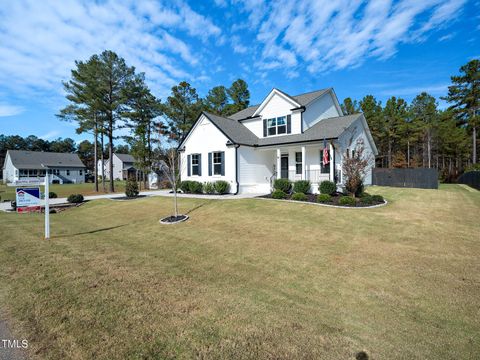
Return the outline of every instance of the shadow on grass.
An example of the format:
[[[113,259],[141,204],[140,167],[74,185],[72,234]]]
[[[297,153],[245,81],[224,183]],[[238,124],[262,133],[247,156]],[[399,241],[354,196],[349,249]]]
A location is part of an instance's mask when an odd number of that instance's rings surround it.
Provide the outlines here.
[[[82,235],[92,234],[105,231],[111,230],[129,225],[127,224],[124,224],[120,225],[103,228],[97,229],[89,231],[82,232],[73,234],[69,234],[52,236],[51,238],[54,239],[61,238],[65,238]]]
[[[185,213],[185,215],[188,215],[197,210],[205,206],[210,204],[216,200],[209,200],[207,201],[202,203],[192,208]]]

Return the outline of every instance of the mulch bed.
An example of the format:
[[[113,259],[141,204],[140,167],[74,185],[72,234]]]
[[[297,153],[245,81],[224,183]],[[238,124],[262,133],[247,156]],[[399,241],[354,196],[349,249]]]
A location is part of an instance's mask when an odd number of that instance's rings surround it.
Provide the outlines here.
[[[320,203],[318,204],[328,205],[348,207],[370,207],[386,203],[384,201],[380,202],[374,201],[370,204],[366,204],[361,202],[361,198],[355,198],[356,202],[355,206],[349,205],[341,205],[338,200],[345,195],[340,193],[336,193],[331,197],[332,201],[330,202],[322,202],[324,203],[317,202],[317,198],[318,194],[306,194],[308,200],[304,201],[292,200],[291,197],[293,194],[288,195],[287,199],[276,199],[279,200],[288,200],[301,202]],[[273,199],[270,193],[266,195],[260,196],[258,197],[262,198],[266,198]]]
[[[161,219],[160,222],[160,223],[165,224],[174,224],[179,223],[185,221],[189,218],[187,215],[180,215],[176,216],[176,217],[172,215]]]
[[[139,195],[135,197],[129,197],[125,196],[121,197],[115,197],[109,199],[113,200],[119,200],[123,201],[134,200],[147,197],[147,195]]]

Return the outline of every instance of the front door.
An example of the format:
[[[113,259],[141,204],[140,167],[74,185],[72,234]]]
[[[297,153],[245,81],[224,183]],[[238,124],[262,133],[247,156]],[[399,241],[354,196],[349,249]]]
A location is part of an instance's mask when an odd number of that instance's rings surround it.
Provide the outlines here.
[[[281,155],[281,178],[286,179],[288,179],[288,169],[289,165],[288,160],[288,154],[284,154],[286,155]]]

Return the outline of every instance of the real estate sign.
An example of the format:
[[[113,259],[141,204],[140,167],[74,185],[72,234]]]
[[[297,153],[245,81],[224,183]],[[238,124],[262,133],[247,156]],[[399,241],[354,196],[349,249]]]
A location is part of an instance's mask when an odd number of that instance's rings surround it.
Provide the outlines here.
[[[29,188],[16,188],[16,203],[18,212],[22,212],[35,211],[40,210],[40,189],[37,187],[31,187]]]

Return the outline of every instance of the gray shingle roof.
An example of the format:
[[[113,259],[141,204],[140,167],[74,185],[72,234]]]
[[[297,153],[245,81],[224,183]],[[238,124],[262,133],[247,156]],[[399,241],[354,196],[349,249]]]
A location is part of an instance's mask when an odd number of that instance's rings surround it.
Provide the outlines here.
[[[301,106],[305,106],[312,101],[321,96],[332,89],[327,87],[327,89],[323,89],[301,94],[293,96],[287,94],[280,90],[279,91],[292,98],[300,104]],[[229,116],[230,119],[237,120],[241,120],[249,117],[253,115],[260,105],[261,104],[251,106],[236,113]]]
[[[363,115],[360,113],[346,116],[342,116],[323,119],[318,122],[313,126],[304,131],[304,133],[273,137],[259,138],[257,145],[260,146],[277,145],[300,142],[306,142],[318,140],[338,138],[349,126]]]
[[[242,124],[235,120],[215,115],[207,112],[202,113],[211,121],[230,139],[235,143],[239,144],[250,145],[254,145],[259,139],[246,127]]]
[[[135,162],[135,160],[133,156],[129,154],[123,154],[115,153],[115,154],[122,162],[133,163]]]
[[[77,154],[67,153],[41,152],[17,150],[8,150],[8,155],[9,153],[12,162],[17,169],[40,169],[44,167],[62,167],[85,168],[85,166],[82,162]]]
[[[290,143],[305,142],[327,139],[338,138],[351,124],[362,116],[362,113],[345,116],[334,117],[321,120],[303,133],[280,136],[261,138],[257,137],[240,122],[230,119],[204,112],[204,115],[212,121],[232,142],[243,145],[256,146],[261,146],[278,145]]]

